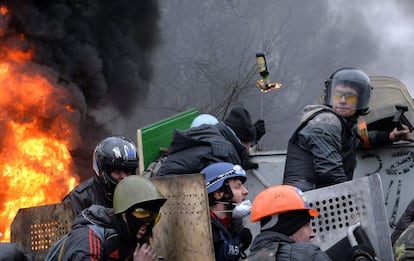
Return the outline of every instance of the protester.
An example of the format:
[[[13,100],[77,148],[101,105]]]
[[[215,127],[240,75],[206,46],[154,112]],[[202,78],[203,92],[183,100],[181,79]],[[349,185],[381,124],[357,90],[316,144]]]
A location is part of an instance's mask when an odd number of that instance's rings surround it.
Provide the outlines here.
[[[135,175],[138,165],[138,158],[136,146],[132,141],[125,137],[121,136],[111,136],[104,139],[98,144],[94,150],[92,160],[92,164],[95,175],[77,186],[63,199],[63,202],[71,202],[73,209],[77,215],[82,210],[94,204],[112,208],[112,200],[115,187],[119,181],[130,175]]]
[[[362,136],[358,134],[357,123],[359,116],[369,114],[369,103],[372,89],[369,78],[364,72],[358,69],[346,67],[335,71],[325,83],[325,92],[324,105],[309,105],[304,108],[301,124],[295,131],[290,139],[288,144],[283,183],[295,186],[305,191],[335,184],[351,180],[356,164],[356,149],[362,147]],[[401,140],[411,140],[411,135],[407,126],[402,125],[402,131],[395,128],[391,131],[369,131],[367,139],[371,145],[384,145]]]
[[[251,212],[251,222],[260,222],[261,230],[259,234],[255,237],[250,248],[250,254],[246,260],[250,261],[267,260],[312,260],[316,261],[323,260],[331,260],[330,257],[317,246],[311,243],[311,240],[315,235],[310,223],[311,218],[319,216],[319,212],[315,209],[311,208],[302,191],[295,187],[288,185],[276,185],[265,189],[258,194],[253,201]],[[374,260],[370,252],[365,251],[365,247],[356,247],[351,250],[350,254],[351,260]]]
[[[228,116],[225,118],[223,122],[232,129],[245,147],[248,151],[252,144],[257,143],[265,133],[265,125],[264,120],[260,119],[253,124],[252,123],[250,113],[243,107],[233,107]]]
[[[219,121],[213,125],[214,119],[212,115],[208,116],[198,117],[194,120],[194,126],[186,130],[174,130],[172,141],[169,146],[167,156],[163,161],[161,165],[157,167],[156,173],[152,174],[162,176],[166,175],[198,173],[204,168],[212,163],[221,162],[230,162],[234,164],[241,165],[245,170],[258,168],[258,164],[251,162],[248,149],[251,143],[256,137],[256,128],[251,122],[249,113],[245,109],[241,109],[234,108],[226,120],[230,123],[230,127],[223,122]],[[260,137],[265,133],[264,121],[260,121],[257,125],[260,130]]]
[[[224,261],[229,260],[239,260],[251,243],[252,235],[248,228],[243,227],[241,218],[250,213],[250,205],[247,199],[248,191],[243,184],[246,180],[246,175],[244,170],[239,165],[235,165],[227,162],[220,162],[209,165],[200,172],[205,174],[206,184],[208,194],[213,241],[215,256],[216,260]],[[238,218],[234,218],[232,215],[233,212],[237,213]]]
[[[115,189],[113,199],[113,209],[97,205],[93,205],[86,209],[82,210],[73,223],[72,227],[59,248],[52,247],[48,255],[45,260],[56,260],[60,256],[61,260],[143,260],[147,261],[158,260],[157,254],[149,243],[152,236],[152,230],[155,224],[159,221],[160,215],[159,211],[166,199],[158,190],[149,179],[138,175],[133,175],[127,177],[119,182]]]

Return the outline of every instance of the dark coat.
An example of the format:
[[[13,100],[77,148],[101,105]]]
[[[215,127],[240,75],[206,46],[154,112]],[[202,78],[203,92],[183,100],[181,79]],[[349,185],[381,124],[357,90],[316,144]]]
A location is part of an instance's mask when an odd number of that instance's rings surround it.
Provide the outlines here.
[[[230,141],[223,136],[215,126],[209,125],[200,125],[202,126],[192,128],[185,130],[175,130],[173,134],[173,138],[168,151],[168,156],[167,158],[160,168],[158,175],[187,174],[198,173],[207,166],[213,163],[225,161],[235,164],[241,164],[241,160],[238,152]]]
[[[89,207],[93,204],[99,205],[103,206],[107,208],[112,208],[113,205],[112,200],[109,200],[109,195],[106,194],[106,191],[98,176],[94,175],[94,176],[83,182],[73,189],[69,194],[65,196],[62,202],[71,202],[74,211],[76,215],[84,209]]]
[[[62,260],[124,260],[131,254],[135,247],[122,238],[115,229],[116,225],[114,216],[112,215],[113,210],[102,206],[92,205],[92,206],[82,211],[75,219],[64,245]],[[91,226],[89,225],[94,224],[104,229],[104,238],[101,239],[98,232],[97,234]]]
[[[232,219],[230,222],[229,227],[226,228],[220,220],[212,213],[210,213],[212,233],[213,244],[214,248],[215,258],[218,261],[228,261],[239,260],[241,256],[251,243],[252,235],[248,228],[244,227],[241,219]]]
[[[255,238],[250,248],[250,253],[246,261],[266,260],[289,261],[301,261],[305,260],[310,261],[329,261],[331,260],[327,254],[322,251],[319,247],[311,243],[301,242],[295,242],[287,236],[278,232],[266,231],[258,234]],[[276,252],[273,255],[272,252]]]
[[[353,172],[356,166],[356,150],[361,147],[361,142],[357,133],[356,119],[351,120],[347,120],[334,112],[331,108],[321,105],[306,106],[302,123],[294,133],[289,141],[287,152],[283,183],[295,186],[304,191],[315,189],[351,180],[353,176]],[[369,131],[369,139],[372,144],[378,145],[389,144],[388,132]]]

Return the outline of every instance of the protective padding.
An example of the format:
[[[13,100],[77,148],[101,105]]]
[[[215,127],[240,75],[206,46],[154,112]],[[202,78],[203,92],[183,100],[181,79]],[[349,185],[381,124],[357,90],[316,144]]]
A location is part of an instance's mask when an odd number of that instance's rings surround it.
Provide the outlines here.
[[[203,174],[189,174],[187,175],[168,176],[152,178],[154,183],[167,200],[161,209],[161,217],[160,221],[154,228],[154,243],[159,253],[165,260],[178,261],[214,261],[214,252],[209,214],[208,197],[205,185],[205,179]]]
[[[369,238],[376,253],[380,260],[393,260],[392,250],[388,225],[380,176],[377,173],[367,177],[363,177],[347,182],[315,190],[305,192],[306,197],[310,203],[310,206],[318,210],[321,215],[312,219],[311,224],[317,236],[311,241],[322,248],[325,252],[341,240],[347,237],[347,231],[349,226],[353,226],[359,222]]]
[[[69,231],[74,217],[74,213],[70,203],[66,203],[62,204],[57,204],[40,206],[36,207],[19,209],[11,225],[11,242],[15,243],[21,246],[26,253],[34,257],[34,260],[43,260],[52,245]]]

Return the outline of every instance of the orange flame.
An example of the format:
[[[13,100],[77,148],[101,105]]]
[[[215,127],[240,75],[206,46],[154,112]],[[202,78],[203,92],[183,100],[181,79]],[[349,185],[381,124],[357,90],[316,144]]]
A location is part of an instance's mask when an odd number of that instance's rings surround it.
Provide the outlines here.
[[[70,138],[76,136],[76,131],[70,118],[75,112],[73,106],[64,103],[70,95],[69,91],[55,83],[50,75],[46,74],[47,70],[29,61],[32,55],[31,51],[25,52],[18,50],[7,49],[1,45],[0,50],[0,178],[0,241],[6,242],[10,241],[10,226],[19,208],[23,208],[55,203],[59,203],[62,199],[78,182],[73,167],[71,156],[69,152]],[[0,8],[0,13],[5,11]]]
[[[2,15],[6,15],[8,12],[8,8],[4,6],[0,6],[0,14]]]

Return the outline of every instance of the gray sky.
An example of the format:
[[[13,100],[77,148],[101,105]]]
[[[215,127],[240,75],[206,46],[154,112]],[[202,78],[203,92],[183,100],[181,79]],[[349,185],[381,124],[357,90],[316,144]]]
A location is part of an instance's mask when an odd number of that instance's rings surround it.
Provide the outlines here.
[[[414,62],[414,31],[412,11],[414,11],[414,2],[407,0],[378,1],[374,0],[361,2],[362,1],[356,1],[336,0],[332,7],[336,12],[343,12],[342,7],[347,4],[350,12],[344,14],[351,17],[348,22],[353,26],[352,22],[352,9],[358,9],[365,15],[366,23],[372,31],[378,38],[378,47],[381,55],[375,60],[367,64],[367,72],[371,75],[383,75],[395,77],[404,83],[412,96],[414,96],[414,76],[413,72]],[[360,30],[356,26],[354,30]]]
[[[358,67],[371,75],[381,75],[394,77],[402,81],[413,95],[414,91],[414,78],[410,72],[414,59],[414,47],[412,42],[413,30],[411,14],[412,2],[407,0],[389,1],[367,0],[363,2],[342,0],[288,1],[220,1],[216,0],[202,1],[195,4],[198,0],[167,0],[161,2],[161,44],[154,53],[154,58],[156,75],[153,80],[148,98],[137,111],[135,122],[140,122],[143,126],[189,108],[198,108],[205,113],[211,113],[222,117],[223,108],[217,101],[229,96],[220,91],[233,88],[241,84],[240,80],[254,65],[254,54],[266,48],[269,68],[272,80],[283,82],[283,89],[263,95],[255,87],[256,75],[246,84],[246,88],[237,99],[232,100],[230,106],[243,105],[251,112],[253,119],[264,118],[266,122],[268,131],[263,140],[268,149],[284,149],[291,134],[297,125],[301,107],[316,102],[323,91],[323,82],[332,72],[341,67],[350,66]],[[203,76],[194,66],[203,64]]]
[[[277,0],[244,1],[226,0],[185,0],[137,1],[132,5],[127,1],[107,1],[38,1],[28,2],[26,8],[20,8],[18,1],[7,1],[12,9],[14,28],[23,33],[36,49],[35,62],[46,65],[58,72],[60,83],[76,87],[76,105],[82,116],[82,129],[86,140],[92,144],[108,133],[136,137],[136,129],[155,122],[190,108],[198,108],[204,113],[212,113],[222,118],[229,106],[242,105],[251,111],[252,119],[265,118],[269,130],[264,139],[271,148],[276,142],[278,148],[284,148],[287,140],[297,124],[300,109],[307,104],[314,103],[323,91],[323,82],[337,67],[354,66],[364,70],[370,75],[381,75],[392,76],[401,80],[414,95],[414,77],[411,72],[414,56],[412,17],[414,2],[409,0],[366,0],[362,2],[353,0]],[[271,80],[283,82],[283,89],[264,95],[254,86],[259,74],[250,74],[255,68],[255,52],[267,51]],[[86,152],[90,151],[91,146],[84,146]]]

